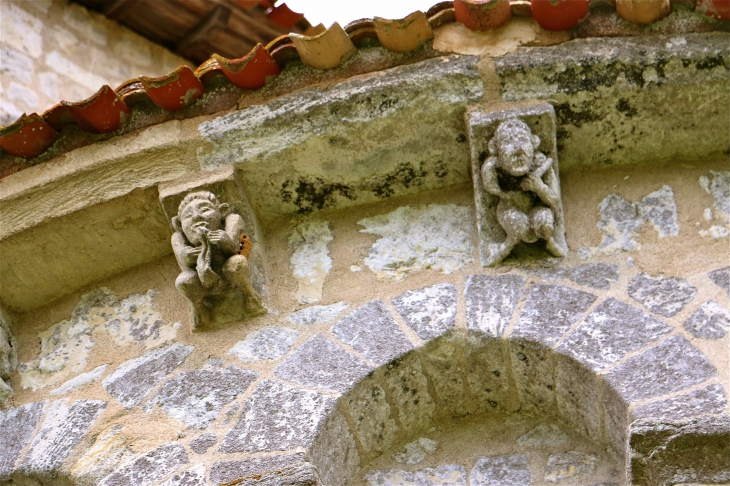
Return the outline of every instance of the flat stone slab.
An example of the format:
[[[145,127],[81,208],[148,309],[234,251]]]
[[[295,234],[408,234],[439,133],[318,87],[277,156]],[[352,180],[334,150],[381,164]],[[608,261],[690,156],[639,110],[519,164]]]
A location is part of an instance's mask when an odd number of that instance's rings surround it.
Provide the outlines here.
[[[465,289],[467,328],[473,330],[480,331],[495,337],[501,337],[508,324],[526,281],[525,277],[514,275],[502,275],[498,276],[482,275],[474,275],[467,277]]]
[[[515,338],[521,338],[542,343],[549,346],[554,345],[562,337],[593,303],[597,297],[592,294],[560,285],[539,284],[530,286],[526,304],[518,318],[511,336]]]
[[[4,412],[0,412],[0,480],[4,480],[8,479],[14,470],[15,464],[21,453],[30,440],[47,401],[26,404],[19,407],[10,409]]]
[[[289,454],[269,456],[243,460],[220,461],[213,464],[210,471],[210,480],[215,484],[223,484],[239,480],[243,478],[249,478],[267,473],[284,470],[303,464],[307,462],[305,455],[301,453]]]
[[[469,476],[470,486],[524,486],[532,484],[531,474],[528,462],[529,454],[517,454],[492,457],[479,457]]]
[[[174,475],[169,479],[160,485],[162,486],[206,486],[205,476],[206,472],[205,464],[198,464],[181,473]]]
[[[148,486],[162,479],[176,470],[182,465],[188,463],[188,458],[184,448],[180,443],[173,442],[162,445],[139,457],[108,476],[100,482],[98,486]]]
[[[331,332],[335,337],[349,346],[377,365],[382,365],[412,349],[412,344],[398,326],[382,301],[371,301],[346,316],[331,328]]]
[[[708,273],[708,276],[713,283],[724,290],[730,299],[730,267],[726,267],[719,269],[715,270]]]
[[[239,341],[228,353],[237,357],[242,361],[246,363],[251,363],[266,360],[276,360],[284,356],[294,344],[298,338],[299,332],[289,328],[283,327],[266,327],[252,332],[243,340]]]
[[[666,278],[662,275],[653,277],[646,273],[633,277],[628,286],[628,294],[635,300],[653,312],[666,317],[671,317],[683,309],[688,303],[692,301],[697,292],[696,288],[687,281],[679,278]]]
[[[368,486],[391,486],[395,485],[412,486],[467,486],[467,474],[464,466],[456,464],[440,465],[435,468],[427,468],[412,472],[400,470],[384,470],[372,471],[367,474],[364,479]]]
[[[638,407],[632,411],[632,420],[654,418],[664,421],[681,420],[696,416],[723,413],[727,404],[727,398],[724,388],[719,384],[712,384],[684,394],[651,403]]]
[[[324,389],[343,393],[351,388],[374,368],[361,359],[343,349],[320,333],[307,341],[274,370],[277,377],[313,388]]]
[[[720,339],[724,337],[730,329],[730,311],[721,306],[716,301],[708,301],[701,305],[683,324],[684,329],[696,338],[705,339]]]
[[[338,303],[326,306],[324,305],[312,306],[293,313],[288,316],[287,320],[292,323],[302,325],[308,325],[323,324],[332,321],[348,308],[347,304],[343,302],[338,302]]]
[[[555,424],[541,424],[520,437],[517,441],[517,445],[521,447],[531,448],[554,447],[561,447],[570,442],[570,437]]]
[[[598,457],[578,451],[570,451],[570,452],[554,454],[549,456],[546,468],[545,477],[545,481],[554,483],[566,479],[590,474],[595,471],[598,461]]]
[[[694,347],[682,336],[672,336],[661,343],[648,349],[642,353],[632,357],[614,368],[605,375],[606,379],[619,393],[626,400],[630,403],[682,390],[702,382],[716,375],[717,371],[704,354]]]
[[[597,306],[575,330],[571,332],[559,347],[558,351],[574,357],[579,361],[589,365],[595,372],[619,361],[630,352],[637,351],[650,343],[671,332],[672,328],[662,321],[652,316],[613,298],[609,298]]]
[[[257,385],[252,394],[244,403],[241,417],[238,423],[225,437],[218,451],[225,452],[251,452],[281,450],[289,450],[298,447],[309,447],[312,443],[319,423],[329,412],[334,404],[334,399],[316,392],[300,389],[274,380],[266,379]]]
[[[107,392],[126,407],[130,408],[139,404],[152,390],[155,386],[179,366],[195,348],[191,346],[184,346],[178,342],[167,347],[151,351],[142,356],[123,363],[102,382]]]
[[[433,339],[444,334],[454,327],[456,313],[457,291],[453,284],[441,284],[406,292],[394,298],[392,302],[396,310],[402,317],[408,326],[423,340]]]
[[[204,433],[199,436],[190,442],[190,449],[197,454],[205,454],[209,448],[216,444],[218,440],[218,436],[213,433]]]
[[[620,273],[618,265],[602,263],[589,263],[576,266],[569,273],[568,278],[577,284],[603,290],[608,290],[618,280]]]
[[[231,365],[223,369],[204,369],[181,373],[166,382],[152,399],[144,407],[149,411],[155,406],[159,405],[168,415],[181,421],[190,427],[202,429],[210,425],[217,417],[224,406],[232,401],[249,387],[259,377],[255,372]]]

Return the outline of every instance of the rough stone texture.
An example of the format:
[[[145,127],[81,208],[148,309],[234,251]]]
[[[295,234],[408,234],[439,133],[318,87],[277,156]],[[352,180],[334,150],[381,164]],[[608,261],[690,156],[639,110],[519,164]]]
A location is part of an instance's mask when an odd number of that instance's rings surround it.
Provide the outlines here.
[[[521,409],[528,412],[538,414],[551,414],[555,412],[556,396],[555,387],[556,357],[550,348],[533,342],[521,340],[510,341],[508,345],[512,372]]]
[[[679,232],[677,209],[673,191],[669,186],[665,185],[660,189],[653,192],[643,198],[641,203],[638,207],[639,216],[645,221],[652,224],[660,239],[670,236],[677,236]]]
[[[412,485],[417,486],[467,486],[467,474],[464,466],[455,464],[448,464],[439,466],[435,468],[427,468],[412,472],[400,470],[374,471],[369,472],[364,478],[368,486]]]
[[[210,470],[210,480],[216,484],[222,484],[271,472],[285,470],[305,463],[306,459],[303,453],[295,453],[297,454],[276,455],[244,460],[223,461],[214,463]]]
[[[480,457],[477,461],[469,476],[470,486],[523,486],[532,484],[531,474],[528,463],[528,454],[511,455],[491,457]]]
[[[697,293],[697,289],[684,279],[676,278],[665,278],[662,274],[654,278],[645,272],[631,279],[628,286],[628,294],[635,300],[653,312],[666,317],[673,316],[691,302]]]
[[[312,306],[293,313],[288,316],[287,320],[292,323],[303,325],[310,325],[327,323],[333,320],[348,308],[347,304],[343,302],[338,302],[338,303],[326,306]]]
[[[13,471],[15,464],[21,453],[30,440],[35,429],[36,425],[47,402],[44,401],[26,404],[19,407],[10,409],[5,412],[0,412],[0,480],[7,480]]]
[[[420,463],[425,459],[427,455],[435,452],[438,447],[438,442],[434,440],[425,437],[421,437],[414,441],[407,443],[401,451],[394,454],[393,458],[397,461],[395,462],[411,465]]]
[[[377,365],[381,365],[410,350],[414,347],[397,325],[382,301],[373,301],[362,306],[346,316],[332,327],[331,331],[334,336],[360,353]]]
[[[332,266],[332,262],[327,245],[334,239],[329,228],[329,223],[325,221],[310,221],[297,225],[293,230],[288,241],[290,247],[293,251],[290,261],[290,267],[298,284],[296,295],[298,302],[304,304],[317,302],[321,299],[324,282]]]
[[[632,420],[653,418],[665,421],[680,420],[700,415],[721,413],[725,410],[727,399],[724,388],[718,384],[712,384],[699,389],[667,399],[649,403],[632,410]]]
[[[717,374],[715,367],[711,364],[705,355],[691,345],[683,336],[673,336],[618,365],[605,375],[606,380],[630,403],[678,391],[700,383]]]
[[[361,232],[382,236],[372,246],[363,262],[381,279],[388,279],[402,280],[408,273],[429,269],[436,270],[448,274],[465,267],[472,261],[473,210],[469,207],[459,206],[453,204],[443,205],[432,204],[421,208],[403,206],[389,213],[359,220],[358,224],[365,227]]]
[[[188,463],[188,458],[183,446],[178,443],[168,443],[154,449],[122,467],[102,480],[98,486],[147,486],[152,484],[178,469],[182,465]]]
[[[587,286],[598,289],[607,290],[618,280],[620,274],[618,265],[602,263],[589,263],[575,266],[569,274],[568,278],[577,284]]]
[[[694,312],[683,324],[684,329],[696,338],[707,339],[719,339],[724,337],[730,329],[730,311],[713,301],[707,301]]]
[[[104,364],[87,373],[83,373],[69,380],[50,392],[51,395],[63,395],[94,382],[101,378],[108,366],[108,364]]]
[[[502,342],[490,336],[469,336],[467,343],[463,345],[464,366],[469,390],[475,401],[475,410],[482,412],[489,412],[498,409],[505,411],[515,411],[520,407],[513,387],[510,381],[511,377],[510,364],[504,358]],[[468,402],[464,402],[458,410],[461,411],[461,407],[465,408],[464,413],[471,412]]]
[[[197,454],[205,454],[209,448],[216,444],[218,440],[218,436],[213,433],[204,433],[194,439],[190,442],[190,449]]]
[[[716,285],[723,289],[727,294],[730,299],[730,267],[725,267],[713,271],[708,273],[710,280]]]
[[[543,424],[536,427],[520,437],[517,441],[518,446],[527,448],[558,447],[563,447],[570,441],[570,437],[555,424]]]
[[[593,440],[600,441],[603,437],[601,397],[601,390],[602,386],[601,379],[594,371],[564,356],[558,356],[555,374],[555,393],[558,410],[561,417],[569,417],[571,426]]]
[[[627,451],[626,446],[629,434],[629,416],[628,405],[625,399],[611,385],[604,385],[603,392],[603,403],[605,430],[605,437],[609,452],[611,452],[615,458],[625,459]]]
[[[579,451],[572,451],[565,453],[552,454],[548,459],[545,475],[545,481],[552,482],[559,482],[561,480],[589,474],[595,471],[598,461],[597,457],[583,453]]]
[[[436,411],[436,405],[430,393],[428,380],[423,372],[419,357],[414,352],[403,357],[398,358],[387,364],[382,370],[382,378],[391,403],[393,404],[397,414],[399,422],[408,433],[413,434],[430,426],[431,420]]]
[[[354,477],[360,465],[360,459],[356,444],[344,415],[337,410],[328,417],[327,421],[321,428],[310,453],[311,461],[317,469],[321,484],[345,484]]]
[[[151,392],[154,387],[182,363],[193,350],[194,346],[186,346],[176,343],[169,346],[152,351],[142,356],[123,363],[101,383],[109,394],[128,408],[136,406]]]
[[[236,345],[227,353],[237,357],[244,362],[251,363],[266,360],[276,360],[284,356],[294,344],[298,338],[299,332],[289,328],[283,327],[265,327],[247,335],[245,339],[237,342]]]
[[[243,486],[317,486],[320,484],[316,468],[312,464],[305,462],[294,466],[274,471],[269,471],[259,474],[253,476],[235,484]]]
[[[651,342],[670,332],[672,328],[665,323],[633,307],[611,298],[609,298],[597,306],[575,330],[571,332],[559,347],[558,351],[573,357],[597,371],[620,360],[627,354],[640,349]]]
[[[10,330],[10,319],[2,309],[0,309],[0,380],[8,380],[17,366],[17,343],[13,335]]]
[[[714,214],[711,208],[705,208],[707,220],[719,224],[714,224],[707,230],[699,230],[700,236],[710,236],[714,238],[722,238],[730,235],[730,171],[710,171],[710,177],[706,176],[701,176],[699,180],[701,186],[708,194],[712,195],[713,199]]]
[[[195,371],[184,372],[169,380],[163,385],[157,393],[144,407],[149,411],[158,404],[168,415],[181,421],[189,427],[203,429],[210,425],[217,417],[224,406],[232,401],[249,387],[259,377],[255,372],[231,365],[223,369],[203,369]]]
[[[409,291],[394,298],[392,302],[397,312],[401,315],[408,326],[416,332],[421,339],[426,340],[433,339],[440,336],[453,328],[455,322],[457,294],[456,287],[452,284],[440,284],[416,290]]]
[[[361,359],[344,350],[322,334],[318,334],[307,341],[274,370],[277,377],[313,388],[324,389],[343,393],[351,388],[373,369],[373,368]]]
[[[50,478],[55,478],[59,468],[68,456],[107,406],[107,402],[92,400],[78,400],[70,408],[67,404],[69,400],[59,400],[50,405],[40,429],[36,435],[19,469],[22,473]]]
[[[129,447],[128,441],[123,432],[122,425],[115,424],[102,431],[96,438],[93,444],[74,465],[69,472],[78,486],[97,486],[102,479],[111,473],[120,465],[132,460],[135,455]]]
[[[347,395],[346,407],[354,427],[353,431],[356,439],[366,456],[363,460],[369,459],[389,449],[399,436],[400,428],[397,424],[384,390],[379,384],[368,378],[359,385],[354,391]]]
[[[472,275],[467,278],[465,289],[467,328],[473,330],[480,331],[496,337],[502,336],[509,322],[526,280],[522,276],[512,275],[491,276],[487,275]]]
[[[181,473],[173,475],[172,477],[159,486],[206,486],[205,476],[206,472],[205,464],[198,464],[190,468]]]
[[[520,338],[542,343],[549,346],[555,345],[596,299],[595,295],[560,285],[537,284],[530,287],[525,306],[519,316],[511,335],[514,338]]]
[[[212,142],[209,149],[199,155],[200,163],[207,168],[235,164],[240,167],[251,192],[256,194],[257,213],[266,220],[274,214],[304,213],[329,207],[371,203],[387,197],[469,182],[467,148],[464,139],[462,116],[466,105],[480,98],[484,92],[476,64],[479,58],[468,56],[447,56],[382,71],[363,77],[355,77],[326,88],[314,87],[279,97],[266,104],[251,106],[203,123],[199,126],[200,133]],[[360,50],[357,56],[368,56],[367,50]],[[413,150],[414,146],[423,147],[416,154]],[[425,147],[422,140],[430,140]]]
[[[452,334],[427,344],[425,352],[421,354],[421,361],[425,371],[433,384],[434,394],[440,405],[439,409],[447,416],[461,417],[474,410],[473,409],[466,372],[467,366],[461,358],[465,344],[462,338],[457,334]],[[478,381],[481,376],[474,375]],[[481,386],[477,383],[476,387]]]
[[[255,452],[269,450],[288,450],[298,447],[308,447],[312,444],[318,425],[333,407],[333,399],[315,392],[303,390],[274,380],[266,379],[257,385],[252,394],[244,403],[241,418],[234,428],[226,436],[218,451],[225,452]]]

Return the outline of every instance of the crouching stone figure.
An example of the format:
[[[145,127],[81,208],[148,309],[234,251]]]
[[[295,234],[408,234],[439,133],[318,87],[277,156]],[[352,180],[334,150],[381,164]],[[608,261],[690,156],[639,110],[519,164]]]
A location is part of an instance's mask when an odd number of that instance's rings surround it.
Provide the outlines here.
[[[179,206],[177,215],[171,219],[175,231],[172,237],[172,247],[182,272],[176,280],[176,287],[190,300],[193,310],[193,328],[206,325],[214,321],[220,321],[214,317],[218,306],[224,306],[230,321],[240,317],[250,317],[266,312],[259,295],[252,286],[248,259],[241,252],[244,227],[241,216],[232,212],[228,204],[221,204],[213,193],[206,191],[188,193]],[[230,312],[232,300],[234,308],[241,307],[238,312]]]

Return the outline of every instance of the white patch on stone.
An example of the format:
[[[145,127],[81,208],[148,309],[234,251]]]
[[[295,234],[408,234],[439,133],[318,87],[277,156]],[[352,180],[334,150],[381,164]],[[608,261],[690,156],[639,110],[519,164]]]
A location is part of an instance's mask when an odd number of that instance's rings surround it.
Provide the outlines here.
[[[699,234],[704,237],[719,238],[724,238],[730,236],[730,171],[710,171],[710,177],[706,176],[700,176],[699,183],[702,189],[713,197],[714,213],[714,219],[722,224],[713,225],[707,230],[700,230]],[[706,208],[704,214],[705,221],[713,221],[713,212],[710,208]]]
[[[435,452],[438,446],[438,442],[434,440],[423,437],[405,445],[403,451],[396,453],[393,457],[398,463],[402,463],[410,465],[417,464],[423,461],[427,455]]]
[[[298,224],[292,232],[289,239],[289,245],[294,251],[291,257],[290,266],[298,283],[296,296],[299,303],[312,303],[317,302],[321,299],[322,289],[325,279],[332,267],[332,263],[327,246],[333,239],[328,222],[324,221],[312,221]]]
[[[228,354],[236,356],[244,362],[249,363],[265,360],[275,360],[280,358],[286,354],[296,341],[299,334],[297,331],[284,327],[266,327],[249,334],[244,340],[238,341]]]
[[[595,470],[598,462],[598,458],[578,451],[570,451],[572,452],[554,454],[549,457],[545,474],[545,481],[552,482],[557,482],[561,480],[591,473]]]
[[[383,236],[375,242],[365,260],[366,265],[381,279],[389,279],[402,280],[408,272],[429,269],[433,269],[447,274],[460,269],[471,263],[474,249],[473,240],[474,215],[472,208],[452,204],[444,205],[432,204],[423,208],[401,207],[390,213],[360,220],[358,224],[365,227],[361,232]]]
[[[517,440],[517,444],[521,447],[533,448],[548,447],[561,447],[565,445],[570,441],[570,437],[555,424],[542,424],[529,431]]]
[[[99,380],[107,368],[109,364],[104,364],[87,373],[83,373],[69,380],[59,387],[50,392],[51,395],[64,395],[93,382]]]
[[[36,390],[63,382],[83,370],[86,364],[86,359],[95,341],[100,337],[111,335],[113,343],[123,346],[138,342],[148,350],[175,339],[177,331],[172,325],[165,325],[161,316],[153,310],[152,299],[156,292],[151,290],[144,294],[134,294],[120,301],[110,289],[102,288],[83,296],[75,308],[71,318],[60,322],[39,334],[41,339],[41,351],[37,357],[30,362],[22,363],[19,368],[23,388]]]
[[[287,320],[292,323],[302,325],[310,325],[327,323],[335,319],[348,308],[348,305],[343,302],[339,302],[334,304],[326,306],[312,306],[293,313],[288,316]]]
[[[709,222],[710,221],[712,221],[713,217],[711,208],[705,208],[703,214],[704,219]]]

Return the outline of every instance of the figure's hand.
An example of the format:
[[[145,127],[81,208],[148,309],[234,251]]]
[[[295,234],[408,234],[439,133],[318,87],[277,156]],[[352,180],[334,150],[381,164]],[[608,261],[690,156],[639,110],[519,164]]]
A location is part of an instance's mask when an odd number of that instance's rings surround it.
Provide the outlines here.
[[[544,183],[541,178],[533,174],[529,174],[522,180],[520,186],[525,191],[531,191],[537,193],[539,193]]]
[[[202,247],[197,247],[188,246],[183,249],[183,257],[187,267],[192,267],[196,265],[197,259],[200,254],[202,250]]]
[[[207,236],[208,240],[211,244],[217,245],[226,240],[230,240],[230,238],[226,232],[222,230],[214,230],[208,232]]]

